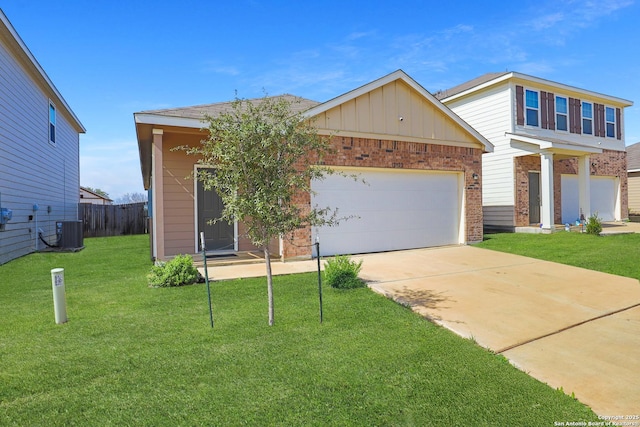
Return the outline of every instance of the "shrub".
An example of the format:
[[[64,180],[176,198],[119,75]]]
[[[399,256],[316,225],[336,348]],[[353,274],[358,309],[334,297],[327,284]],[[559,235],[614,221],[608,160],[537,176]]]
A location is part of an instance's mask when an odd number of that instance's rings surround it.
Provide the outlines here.
[[[599,235],[601,233],[602,229],[602,223],[596,212],[591,216],[588,219],[586,226],[586,230],[587,234]]]
[[[153,266],[147,277],[149,285],[153,287],[171,287],[189,285],[198,281],[199,277],[199,272],[193,264],[193,258],[189,255],[178,255],[167,262],[160,262]]]
[[[361,279],[358,276],[362,266],[362,259],[358,262],[352,260],[347,256],[337,256],[325,262],[324,276],[327,283],[333,288],[348,289],[366,287],[366,283]]]

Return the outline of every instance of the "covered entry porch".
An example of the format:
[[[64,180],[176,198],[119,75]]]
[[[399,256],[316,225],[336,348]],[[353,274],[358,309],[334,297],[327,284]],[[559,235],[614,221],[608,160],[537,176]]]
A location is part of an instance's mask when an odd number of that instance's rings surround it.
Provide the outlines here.
[[[514,157],[515,182],[515,228],[535,226],[546,232],[551,232],[559,225],[581,218],[587,219],[594,213],[592,200],[594,176],[596,173],[594,160],[603,153],[602,149],[559,140],[546,139],[516,134],[509,134],[512,148],[517,148],[520,154]],[[608,195],[617,199],[612,209],[618,212],[612,214],[615,218],[606,217],[607,220],[620,219],[619,188],[609,190]]]

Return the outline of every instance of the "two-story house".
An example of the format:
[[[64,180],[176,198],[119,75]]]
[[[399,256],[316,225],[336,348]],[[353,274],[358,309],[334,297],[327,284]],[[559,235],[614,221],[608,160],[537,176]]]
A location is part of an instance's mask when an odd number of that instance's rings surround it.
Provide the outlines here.
[[[440,100],[493,144],[494,152],[483,155],[483,212],[485,228],[518,231],[521,226],[530,230],[531,224],[549,231],[557,224],[575,223],[578,219],[596,214],[604,221],[623,220],[628,217],[626,158],[624,132],[624,108],[632,105],[631,101],[515,72],[487,74],[435,95]]]
[[[0,225],[0,264],[45,247],[44,241],[55,244],[57,237],[56,223],[60,221],[74,221],[78,219],[79,185],[79,134],[86,132],[83,126],[25,44],[2,11],[0,11],[0,208],[12,215],[5,215]]]

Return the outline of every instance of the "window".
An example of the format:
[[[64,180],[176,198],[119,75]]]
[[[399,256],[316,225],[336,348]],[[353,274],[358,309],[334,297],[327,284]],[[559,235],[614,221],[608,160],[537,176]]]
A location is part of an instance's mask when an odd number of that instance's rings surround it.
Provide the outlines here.
[[[606,135],[608,137],[615,138],[616,118],[615,109],[610,107],[606,107],[605,110]]]
[[[567,98],[559,96],[556,96],[556,130],[567,131],[568,129],[568,107]]]
[[[593,134],[593,104],[586,102],[582,102],[582,130],[584,134]]]
[[[56,110],[54,105],[50,101],[49,106],[49,141],[53,144],[57,143],[56,142]]]
[[[538,91],[526,90],[526,125],[533,126],[539,126],[539,100]]]

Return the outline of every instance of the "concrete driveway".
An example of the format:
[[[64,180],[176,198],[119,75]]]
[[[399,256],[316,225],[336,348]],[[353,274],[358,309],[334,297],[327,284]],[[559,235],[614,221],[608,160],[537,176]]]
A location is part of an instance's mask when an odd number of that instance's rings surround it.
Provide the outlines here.
[[[636,280],[539,260],[468,246],[445,247],[362,255],[353,258],[364,260],[361,276],[369,282],[372,289],[411,307],[417,312],[462,336],[475,339],[477,343],[507,357],[513,364],[537,379],[575,396],[601,416],[640,415],[640,283]],[[265,275],[265,265],[261,264],[218,266],[209,269],[210,278],[217,280]],[[316,260],[273,264],[274,274],[286,274],[316,270]]]
[[[362,274],[374,290],[410,306],[417,312],[462,336],[475,339],[477,343],[507,357],[514,365],[554,388],[562,388],[603,416],[640,415],[640,284],[636,280],[549,262],[467,246],[450,247],[365,255]]]

